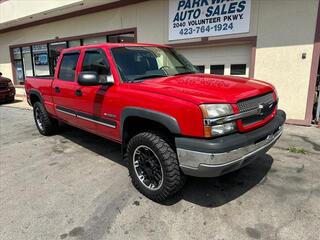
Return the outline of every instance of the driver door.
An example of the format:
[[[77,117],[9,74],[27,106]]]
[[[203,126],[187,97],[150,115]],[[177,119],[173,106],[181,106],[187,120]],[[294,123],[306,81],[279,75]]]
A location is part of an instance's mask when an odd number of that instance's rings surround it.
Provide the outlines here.
[[[76,94],[75,98],[77,102],[77,112],[78,124],[83,128],[87,129],[87,130],[101,135],[100,126],[105,126],[104,134],[109,135],[111,130],[115,127],[114,123],[105,119],[103,111],[102,111],[104,99],[108,97],[108,92],[110,88],[113,88],[113,86],[102,85],[92,86],[82,86],[77,81],[75,90]],[[99,75],[100,82],[104,82],[105,79],[111,77],[110,69],[108,61],[105,53],[103,49],[97,48],[90,49],[86,49],[82,50],[80,58],[80,65],[81,63],[80,72],[95,72]]]

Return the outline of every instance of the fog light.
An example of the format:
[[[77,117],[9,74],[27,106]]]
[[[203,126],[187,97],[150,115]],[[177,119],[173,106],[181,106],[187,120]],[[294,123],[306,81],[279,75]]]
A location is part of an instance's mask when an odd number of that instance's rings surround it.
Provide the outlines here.
[[[211,131],[211,133],[213,137],[230,133],[235,131],[236,129],[236,124],[235,122],[232,122],[223,124],[220,125],[212,126]]]

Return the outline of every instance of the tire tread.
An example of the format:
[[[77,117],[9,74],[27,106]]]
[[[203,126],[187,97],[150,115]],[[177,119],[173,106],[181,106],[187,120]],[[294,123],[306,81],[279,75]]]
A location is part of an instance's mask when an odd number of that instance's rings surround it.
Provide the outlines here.
[[[181,171],[178,162],[177,157],[175,152],[169,144],[164,140],[166,138],[156,133],[148,132],[142,132],[133,137],[129,142],[125,156],[125,160],[129,163],[129,173],[131,177],[133,185],[143,194],[149,198],[153,200],[158,202],[162,202],[179,191],[183,187],[185,180],[185,176]],[[158,190],[153,192],[145,188],[135,176],[135,172],[133,168],[132,160],[128,159],[130,155],[130,152],[134,152],[135,146],[141,145],[141,141],[146,141],[150,143],[162,164],[163,168],[164,175],[164,179],[163,186]]]

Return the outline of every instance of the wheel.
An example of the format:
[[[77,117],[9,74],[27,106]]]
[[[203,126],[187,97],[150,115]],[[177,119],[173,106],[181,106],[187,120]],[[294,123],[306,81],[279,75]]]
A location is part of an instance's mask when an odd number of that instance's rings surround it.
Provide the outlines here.
[[[8,99],[8,103],[10,103],[14,102],[15,98],[13,95],[12,97]]]
[[[185,180],[185,176],[180,170],[176,154],[170,145],[163,138],[156,134],[148,132],[144,132],[135,136],[129,141],[125,157],[128,163],[129,173],[131,177],[133,185],[145,196],[157,202],[162,202],[179,191],[183,187]]]
[[[55,119],[50,117],[44,107],[40,102],[36,102],[33,106],[34,117],[36,125],[39,131],[42,135],[48,136],[53,134],[58,128],[58,121]]]

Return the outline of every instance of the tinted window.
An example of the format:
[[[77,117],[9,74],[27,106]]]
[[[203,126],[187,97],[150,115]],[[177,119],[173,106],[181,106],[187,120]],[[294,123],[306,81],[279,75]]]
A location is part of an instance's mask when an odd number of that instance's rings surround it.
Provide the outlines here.
[[[197,65],[199,66],[195,66],[198,70],[199,72],[204,73],[205,71],[205,66],[203,65]]]
[[[220,75],[224,75],[224,67],[226,66],[222,65],[211,65],[210,68],[210,73],[213,74]]]
[[[62,60],[60,67],[59,74],[58,78],[62,80],[69,81],[74,81],[75,74],[76,68],[77,63],[79,55],[80,54],[77,53],[73,54],[64,54]]]
[[[245,75],[246,73],[246,64],[232,64],[231,67],[231,75]]]
[[[105,56],[102,54],[98,52],[86,52],[85,55],[82,68],[82,71],[93,71],[98,73],[100,79],[104,78],[108,75],[110,75],[109,65],[108,64]]]

